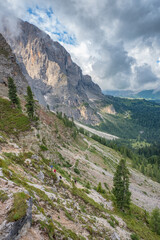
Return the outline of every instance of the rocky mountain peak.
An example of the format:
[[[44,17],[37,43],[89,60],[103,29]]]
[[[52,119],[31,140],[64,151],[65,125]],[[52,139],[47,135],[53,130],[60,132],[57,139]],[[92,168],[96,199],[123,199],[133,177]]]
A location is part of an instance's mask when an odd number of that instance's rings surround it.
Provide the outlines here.
[[[96,124],[101,121],[99,115],[95,113],[96,106],[94,102],[101,99],[104,97],[99,86],[92,81],[91,77],[87,75],[83,75],[80,67],[72,61],[70,54],[59,43],[54,41],[45,33],[32,24],[20,20],[18,24],[19,28],[21,29],[18,37],[11,38],[9,34],[5,31],[5,36],[8,42],[11,46],[16,56],[23,73],[26,77],[38,101],[43,105],[49,105],[50,109],[56,111],[61,111],[69,116],[89,124]]]
[[[7,86],[8,82],[8,77],[12,77],[14,80],[17,87],[18,92],[20,93],[24,93],[27,86],[27,82],[21,71],[21,70],[18,64],[17,65],[15,54],[13,54],[12,50],[8,43],[6,41],[2,34],[0,34],[0,79],[1,91],[5,91],[6,90],[5,87]]]

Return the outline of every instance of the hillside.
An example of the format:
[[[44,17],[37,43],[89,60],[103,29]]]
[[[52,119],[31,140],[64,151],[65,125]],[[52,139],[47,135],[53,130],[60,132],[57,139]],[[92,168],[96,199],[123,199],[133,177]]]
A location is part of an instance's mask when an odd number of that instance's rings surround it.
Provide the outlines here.
[[[29,122],[24,114],[20,114],[19,110],[9,108],[10,104],[6,99],[0,98],[0,114],[3,125],[0,125],[0,142],[1,146],[0,161],[0,237],[2,239],[11,234],[15,236],[19,229],[21,240],[40,239],[133,239],[134,233],[141,239],[151,240],[154,239],[160,239],[160,237],[151,231],[148,224],[148,217],[145,210],[150,211],[156,206],[160,207],[160,185],[139,173],[131,168],[131,160],[128,159],[128,165],[131,174],[130,179],[130,189],[132,193],[132,201],[131,214],[122,214],[113,206],[111,193],[113,174],[118,162],[122,157],[120,153],[107,147],[88,137],[77,132],[73,124],[69,124],[66,119],[48,111],[37,105],[37,111],[39,118],[38,125],[34,125]],[[96,189],[100,181],[106,193],[98,193]],[[14,129],[8,128],[10,119],[8,115],[12,116],[12,122],[14,122]],[[54,168],[57,170],[56,174],[52,172]],[[75,178],[78,183],[73,183]],[[61,174],[62,180],[58,179]]]

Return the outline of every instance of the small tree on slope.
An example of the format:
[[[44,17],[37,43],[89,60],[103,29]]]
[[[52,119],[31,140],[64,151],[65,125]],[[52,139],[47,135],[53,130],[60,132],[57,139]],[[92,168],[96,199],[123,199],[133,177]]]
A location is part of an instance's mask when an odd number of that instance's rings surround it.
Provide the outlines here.
[[[30,119],[33,120],[34,116],[35,108],[35,100],[34,100],[32,91],[29,85],[27,88],[27,93],[26,100],[27,102],[25,106],[26,106],[27,112]]]
[[[130,208],[130,201],[131,193],[129,190],[129,172],[126,165],[126,161],[123,159],[121,159],[118,166],[117,167],[113,180],[114,185],[112,191],[114,195],[116,204],[118,208],[122,211],[126,211],[125,210]]]
[[[20,103],[19,99],[17,95],[17,91],[16,86],[13,79],[10,77],[8,79],[8,92],[9,98],[13,106],[17,105],[20,109]]]
[[[160,234],[160,209],[159,208],[155,208],[152,212],[151,214],[150,225],[153,231],[157,233],[159,236]]]

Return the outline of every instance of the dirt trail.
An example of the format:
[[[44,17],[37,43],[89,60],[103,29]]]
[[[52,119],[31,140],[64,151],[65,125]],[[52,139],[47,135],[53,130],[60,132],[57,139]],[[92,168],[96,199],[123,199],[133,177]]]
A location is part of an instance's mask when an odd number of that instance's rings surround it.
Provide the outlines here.
[[[119,139],[118,138],[118,137],[107,133],[96,130],[84,125],[79,123],[80,122],[74,121],[77,126],[80,127],[81,127],[88,131],[101,137],[103,137],[109,140]]]

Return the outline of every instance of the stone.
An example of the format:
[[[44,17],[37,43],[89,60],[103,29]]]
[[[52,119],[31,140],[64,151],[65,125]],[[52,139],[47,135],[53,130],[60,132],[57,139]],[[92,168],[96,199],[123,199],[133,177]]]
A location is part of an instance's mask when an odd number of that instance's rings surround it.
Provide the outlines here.
[[[52,191],[55,192],[57,192],[57,188],[56,187],[52,187]]]
[[[5,88],[7,88],[7,81],[8,77],[12,77],[13,78],[17,88],[17,91],[20,93],[25,93],[28,84],[27,81],[22,73],[18,64],[17,63],[15,55],[13,53],[11,48],[1,33],[0,36],[0,49],[4,49],[5,53],[6,51],[6,56],[5,54],[1,54],[0,57],[0,83],[4,85],[0,87],[3,89],[3,94],[5,94]],[[12,59],[10,58],[11,56],[12,58]]]
[[[32,159],[39,161],[39,156],[35,155],[32,155],[31,158]]]
[[[37,177],[39,178],[39,180],[43,181],[44,179],[44,175],[42,171],[40,171]]]
[[[4,157],[0,155],[0,159],[2,160],[6,160],[5,159]]]
[[[116,232],[114,232],[111,237],[111,240],[121,240],[119,236]]]
[[[11,223],[7,223],[7,221],[4,221],[0,226],[0,239],[3,240],[20,239],[24,232],[26,233],[29,228],[31,227],[32,219],[32,209],[33,201],[31,197],[27,202],[28,206],[25,217],[22,218],[16,221]]]
[[[32,163],[31,159],[27,159],[23,162],[27,165],[30,165]]]
[[[28,195],[30,195],[28,191],[29,190],[24,190],[24,193]]]
[[[0,167],[0,177],[3,177],[2,167],[1,169]]]

